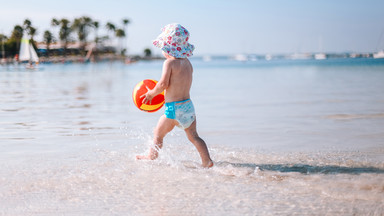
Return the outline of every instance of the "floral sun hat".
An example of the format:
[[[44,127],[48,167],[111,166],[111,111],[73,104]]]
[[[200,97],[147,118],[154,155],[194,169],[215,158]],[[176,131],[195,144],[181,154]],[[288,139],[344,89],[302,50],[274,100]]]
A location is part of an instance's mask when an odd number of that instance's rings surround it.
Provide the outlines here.
[[[179,24],[175,23],[173,24],[169,24],[162,28],[162,33],[153,41],[153,45],[163,50],[163,51],[176,58],[185,58],[189,57],[193,55],[192,53],[195,47],[192,44],[188,43],[189,37],[190,35],[187,29]]]

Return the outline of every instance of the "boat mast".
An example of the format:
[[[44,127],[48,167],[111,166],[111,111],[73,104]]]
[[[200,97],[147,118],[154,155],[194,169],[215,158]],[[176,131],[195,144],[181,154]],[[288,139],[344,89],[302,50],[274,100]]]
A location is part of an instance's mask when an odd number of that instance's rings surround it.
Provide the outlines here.
[[[384,32],[384,28],[381,32],[378,42],[377,41],[376,51],[380,51],[380,47],[382,39]],[[384,48],[383,49],[384,51]]]
[[[28,47],[27,46],[29,53],[29,64],[32,64],[32,52],[31,48],[32,46],[31,41],[29,38]]]

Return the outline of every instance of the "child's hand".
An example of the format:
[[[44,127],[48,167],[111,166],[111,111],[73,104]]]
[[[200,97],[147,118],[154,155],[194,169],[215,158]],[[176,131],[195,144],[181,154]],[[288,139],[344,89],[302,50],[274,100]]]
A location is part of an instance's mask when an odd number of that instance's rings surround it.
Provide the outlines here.
[[[148,89],[147,93],[146,93],[139,97],[144,99],[142,101],[143,104],[147,104],[148,101],[150,106],[151,104],[151,102],[154,97],[154,96],[151,95],[151,91],[146,85],[147,91]]]

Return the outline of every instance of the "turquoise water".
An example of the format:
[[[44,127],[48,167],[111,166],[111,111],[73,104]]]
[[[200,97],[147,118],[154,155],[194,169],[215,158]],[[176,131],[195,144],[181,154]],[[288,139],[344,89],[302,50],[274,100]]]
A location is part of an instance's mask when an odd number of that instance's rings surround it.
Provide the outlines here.
[[[152,162],[135,161],[134,156],[146,151],[151,142],[153,129],[163,111],[148,113],[137,110],[132,101],[132,90],[136,83],[147,78],[160,79],[162,61],[142,62],[131,65],[116,63],[42,65],[37,71],[25,71],[10,67],[0,67],[0,202],[0,215],[80,215],[84,214],[131,215],[274,215],[278,214],[321,215],[329,214],[348,215],[383,215],[384,183],[384,61],[371,59],[342,59],[294,61],[283,60],[240,62],[221,59],[206,62],[193,58],[194,78],[191,94],[196,109],[199,133],[207,143],[216,166],[209,170],[200,169],[197,152],[184,136],[183,131],[176,129],[167,136],[159,159]]]

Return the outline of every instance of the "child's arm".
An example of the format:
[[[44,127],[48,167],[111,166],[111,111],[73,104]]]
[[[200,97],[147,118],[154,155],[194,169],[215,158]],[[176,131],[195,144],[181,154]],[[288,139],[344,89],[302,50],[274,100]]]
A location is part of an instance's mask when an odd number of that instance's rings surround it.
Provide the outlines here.
[[[170,61],[168,60],[166,60],[163,65],[163,69],[161,78],[154,88],[151,90],[148,89],[148,92],[140,97],[141,98],[143,98],[143,103],[149,102],[150,104],[151,102],[151,101],[154,97],[162,92],[168,88],[170,81],[171,74],[171,70]]]

